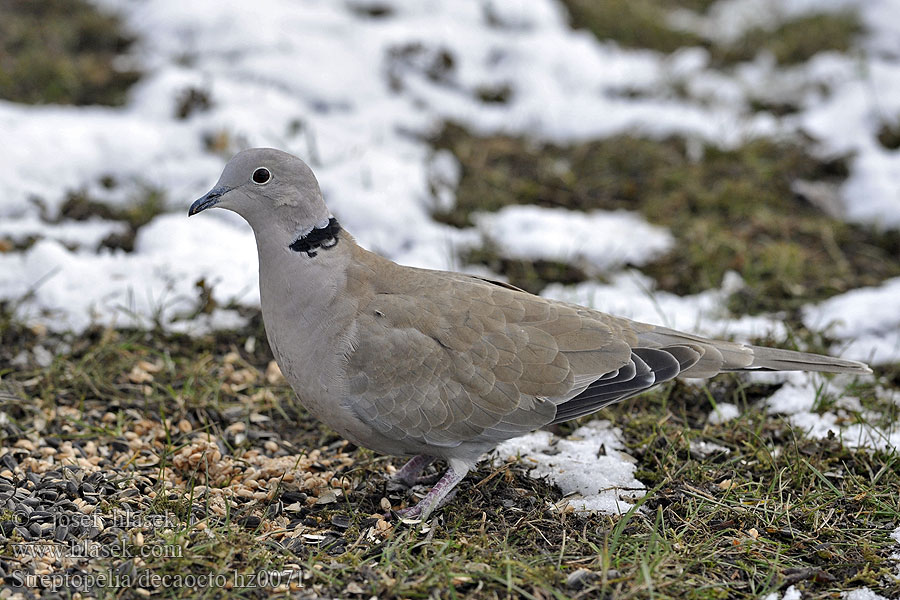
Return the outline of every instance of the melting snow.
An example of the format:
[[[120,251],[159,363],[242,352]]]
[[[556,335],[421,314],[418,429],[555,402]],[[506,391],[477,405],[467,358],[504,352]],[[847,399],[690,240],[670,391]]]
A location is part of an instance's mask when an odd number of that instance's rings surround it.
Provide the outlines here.
[[[736,405],[728,403],[718,403],[708,417],[708,422],[715,425],[723,424],[736,418],[740,415],[740,410]]]
[[[525,464],[534,465],[529,475],[536,478],[547,477],[567,496],[568,504],[574,507],[577,512],[601,512],[607,514],[622,514],[634,507],[633,500],[645,495],[645,486],[634,477],[634,459],[625,453],[620,430],[611,426],[609,421],[595,420],[579,428],[566,438],[559,438],[546,431],[539,431],[504,442],[495,449],[496,457],[501,459],[522,456]]]
[[[817,375],[806,373],[792,373],[786,376],[787,382],[765,401],[767,413],[785,415],[790,424],[811,438],[824,438],[830,433],[836,435],[846,447],[855,448],[878,449],[884,450],[900,449],[900,424],[893,424],[888,430],[872,425],[866,421],[878,419],[880,415],[865,411],[857,398],[845,395],[840,387],[834,382],[840,378],[827,382]],[[819,413],[818,409],[823,401],[828,397],[837,398],[832,409]],[[864,422],[855,422],[851,412],[859,414]]]
[[[833,350],[848,358],[876,364],[886,364],[900,361],[900,277],[883,282],[880,286],[856,289],[831,298],[815,306],[806,307],[804,314],[804,322],[810,329],[819,330],[830,326],[829,332],[841,340]]]
[[[542,259],[559,261],[584,266],[588,272],[604,271],[627,264],[638,265],[646,263],[670,249],[673,242],[671,234],[664,229],[650,225],[636,213],[621,211],[604,212],[598,211],[588,213],[527,205],[506,207],[494,213],[480,213],[475,216],[475,221],[485,238],[494,244],[504,257],[531,260]]]
[[[0,254],[0,289],[9,297],[18,298],[36,289],[41,302],[22,304],[18,316],[29,321],[41,321],[54,330],[83,329],[94,321],[119,326],[152,326],[155,318],[165,323],[175,317],[193,314],[196,304],[195,282],[204,277],[224,298],[236,298],[250,304],[258,302],[256,251],[252,235],[246,227],[232,225],[220,219],[193,219],[189,222],[179,214],[165,214],[139,230],[133,254],[109,251],[69,250],[60,242],[50,238],[38,241],[28,252]],[[234,326],[241,323],[234,319],[207,321],[206,325]],[[203,325],[198,324],[196,332],[203,332]],[[176,328],[191,328],[182,324]]]
[[[841,593],[842,600],[889,600],[889,599],[873,591],[867,587],[863,587],[852,591]]]
[[[762,600],[800,600],[802,597],[801,592],[793,585],[788,587],[783,596],[779,595],[778,592],[773,592],[765,596]]]

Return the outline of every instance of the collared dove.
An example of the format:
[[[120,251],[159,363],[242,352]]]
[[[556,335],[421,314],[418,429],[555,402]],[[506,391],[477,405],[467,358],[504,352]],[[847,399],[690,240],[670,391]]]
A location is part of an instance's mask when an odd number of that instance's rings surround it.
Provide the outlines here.
[[[708,378],[722,372],[749,370],[797,370],[871,374],[863,363],[812,354],[720,341],[610,315],[585,307],[535,296],[509,285],[465,274],[402,266],[360,247],[327,209],[313,172],[301,159],[274,149],[249,149],[232,157],[214,188],[190,207],[189,216],[217,205],[240,214],[253,229],[258,249],[261,306],[269,343],[281,370],[308,410],[348,440],[381,453],[413,457],[394,477],[406,485],[415,481],[426,465],[439,457],[450,467],[421,502],[401,512],[402,516],[426,519],[484,454],[503,441],[546,426],[587,415],[678,376]]]

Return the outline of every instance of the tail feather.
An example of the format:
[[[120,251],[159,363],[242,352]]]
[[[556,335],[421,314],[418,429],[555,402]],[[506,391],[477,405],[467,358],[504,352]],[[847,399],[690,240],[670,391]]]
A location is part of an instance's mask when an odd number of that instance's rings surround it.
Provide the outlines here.
[[[753,353],[753,362],[749,366],[737,370],[808,371],[816,371],[838,373],[872,374],[872,370],[866,365],[860,362],[811,353],[786,350],[766,347],[750,346]]]

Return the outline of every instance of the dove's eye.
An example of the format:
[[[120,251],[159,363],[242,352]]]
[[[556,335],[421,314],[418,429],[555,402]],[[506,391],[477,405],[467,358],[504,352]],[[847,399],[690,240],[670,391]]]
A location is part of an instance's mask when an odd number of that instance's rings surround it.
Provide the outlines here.
[[[263,167],[261,167],[256,169],[253,173],[252,178],[253,182],[260,185],[268,183],[271,178],[271,174],[269,170]]]

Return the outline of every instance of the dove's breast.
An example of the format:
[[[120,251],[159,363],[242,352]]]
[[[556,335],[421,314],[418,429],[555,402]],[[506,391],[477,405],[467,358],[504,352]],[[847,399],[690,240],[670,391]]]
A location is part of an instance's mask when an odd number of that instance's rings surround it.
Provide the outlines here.
[[[312,415],[355,444],[388,454],[407,454],[421,451],[418,445],[409,448],[383,436],[358,416],[350,406],[354,399],[348,391],[347,360],[358,344],[358,305],[367,299],[368,281],[367,269],[355,265],[349,268],[338,252],[321,252],[315,257],[296,255],[277,256],[277,260],[261,261],[260,278],[261,305],[267,337],[277,363],[302,404]]]

